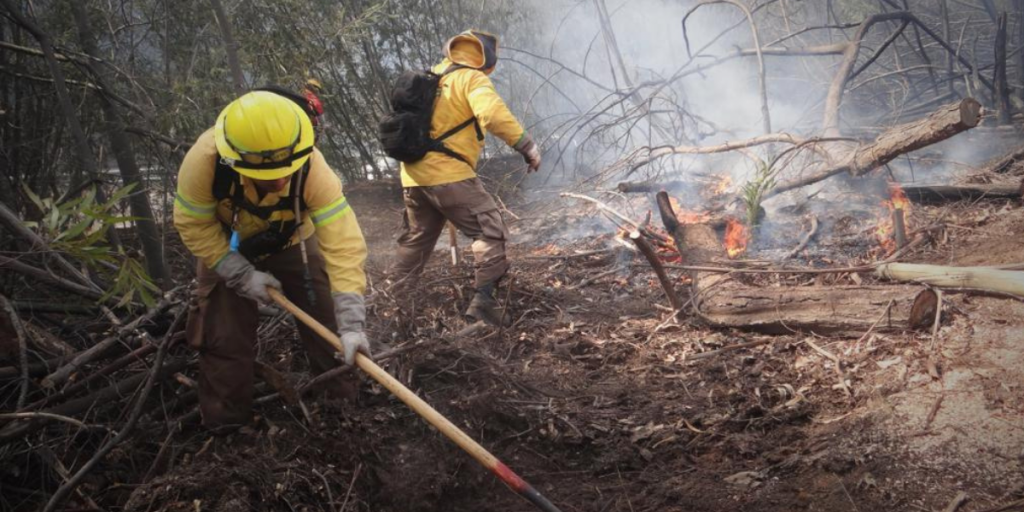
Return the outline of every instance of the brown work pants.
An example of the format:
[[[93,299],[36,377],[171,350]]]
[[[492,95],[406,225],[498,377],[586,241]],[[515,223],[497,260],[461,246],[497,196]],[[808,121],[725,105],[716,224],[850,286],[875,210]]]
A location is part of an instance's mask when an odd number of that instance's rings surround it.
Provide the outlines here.
[[[509,266],[505,251],[505,244],[508,237],[507,230],[494,200],[483,187],[478,177],[467,180],[435,186],[408,187],[404,189],[404,230],[398,241],[397,261],[392,269],[392,275],[397,279],[414,280],[426,265],[448,220],[465,235],[475,240],[471,246],[475,262],[475,287],[480,287],[489,283],[495,283],[507,273]]]
[[[187,331],[189,344],[199,350],[199,402],[204,425],[210,428],[246,424],[251,420],[254,389],[254,372],[257,330],[259,322],[257,303],[241,296],[229,288],[220,276],[200,262],[197,271],[196,305],[189,312]],[[285,296],[333,332],[337,330],[333,303],[324,259],[319,251],[315,236],[306,241],[315,305],[311,304],[305,279],[300,246],[295,246],[268,257],[255,265],[258,270],[269,272],[281,282]],[[339,364],[333,357],[335,351],[331,346],[303,324],[299,323],[298,331],[308,356],[311,370],[319,374]],[[350,373],[348,378],[338,379],[328,384],[328,389],[343,396],[354,396],[356,383]]]

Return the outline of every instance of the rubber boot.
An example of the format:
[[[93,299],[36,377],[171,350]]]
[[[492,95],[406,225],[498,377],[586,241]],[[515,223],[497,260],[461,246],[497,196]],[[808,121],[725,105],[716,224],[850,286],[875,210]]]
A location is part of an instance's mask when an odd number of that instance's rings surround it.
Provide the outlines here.
[[[496,287],[495,283],[490,283],[478,288],[467,309],[465,315],[479,321],[483,321],[494,326],[503,326],[507,327],[511,325],[511,317],[498,302],[495,297]]]

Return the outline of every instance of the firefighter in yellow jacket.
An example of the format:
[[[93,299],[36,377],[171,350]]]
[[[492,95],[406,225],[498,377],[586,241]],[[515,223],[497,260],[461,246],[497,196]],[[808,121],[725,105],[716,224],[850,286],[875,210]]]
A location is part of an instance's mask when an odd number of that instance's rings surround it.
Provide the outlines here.
[[[347,363],[352,364],[357,350],[369,354],[369,344],[364,333],[365,309],[364,304],[366,247],[359,225],[342,191],[341,183],[314,145],[314,130],[308,115],[296,102],[274,92],[254,91],[237,98],[221,112],[214,127],[201,135],[187,154],[180,168],[174,207],[174,222],[186,247],[198,258],[197,306],[190,313],[187,330],[189,342],[200,351],[199,400],[205,426],[216,427],[246,424],[251,418],[259,302],[269,302],[267,287],[275,287],[322,323],[340,333]],[[320,373],[336,365],[331,347],[302,324],[298,329],[314,372]],[[330,390],[350,398],[356,390],[352,380],[329,383]]]
[[[495,298],[497,286],[510,267],[504,250],[508,234],[495,202],[483,187],[475,172],[475,167],[484,144],[483,131],[495,135],[524,156],[530,173],[539,169],[542,158],[535,143],[508,109],[489,77],[497,65],[498,39],[493,35],[471,30],[458,35],[447,42],[444,49],[445,59],[431,70],[442,76],[431,122],[431,138],[443,138],[444,151],[430,151],[419,161],[402,164],[401,171],[405,208],[405,228],[398,241],[397,261],[391,272],[395,278],[408,284],[422,271],[446,222],[450,220],[462,233],[475,240],[471,246],[475,261],[475,294],[467,311],[468,316],[494,324],[507,323]],[[464,129],[444,137],[449,131],[464,125]],[[476,130],[464,123],[473,118]]]

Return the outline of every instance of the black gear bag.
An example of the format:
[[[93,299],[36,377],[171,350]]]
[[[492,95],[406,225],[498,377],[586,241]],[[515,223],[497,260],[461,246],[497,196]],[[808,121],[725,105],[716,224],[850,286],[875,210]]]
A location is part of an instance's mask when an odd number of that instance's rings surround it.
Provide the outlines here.
[[[402,162],[411,163],[421,160],[429,151],[437,151],[469,164],[468,160],[444,145],[443,141],[471,125],[475,127],[479,141],[483,139],[483,134],[475,117],[460,124],[435,139],[430,137],[431,123],[441,78],[450,73],[465,66],[453,65],[442,74],[438,74],[431,71],[405,71],[397,80],[391,92],[390,103],[392,111],[384,116],[377,127],[379,140],[386,155]]]

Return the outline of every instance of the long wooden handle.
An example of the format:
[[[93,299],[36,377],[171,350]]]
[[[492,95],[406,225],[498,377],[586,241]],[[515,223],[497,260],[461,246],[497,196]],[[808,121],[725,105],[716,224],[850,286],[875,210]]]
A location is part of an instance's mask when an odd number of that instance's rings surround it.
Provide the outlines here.
[[[387,389],[409,407],[499,478],[513,490],[545,512],[561,512],[558,508],[545,498],[528,483],[455,425],[362,353],[357,353],[354,364]],[[327,328],[289,300],[279,290],[267,287],[268,294],[275,302],[288,311],[327,341],[341,353],[345,352],[339,336]]]
[[[456,227],[450,221],[447,226],[449,235],[449,244],[451,257],[451,261],[453,266],[459,266],[459,260],[458,249],[457,234]]]

